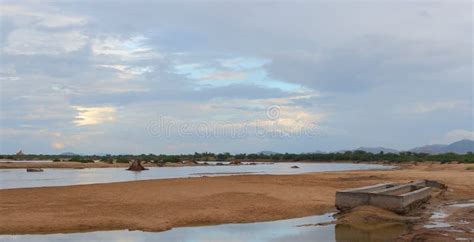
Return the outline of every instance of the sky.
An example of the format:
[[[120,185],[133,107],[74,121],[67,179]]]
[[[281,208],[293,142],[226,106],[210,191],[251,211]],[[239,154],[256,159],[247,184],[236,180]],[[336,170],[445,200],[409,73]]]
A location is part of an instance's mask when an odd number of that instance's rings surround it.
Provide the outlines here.
[[[21,149],[26,153],[56,154],[68,151],[84,154],[110,153],[115,154],[219,152],[248,153],[263,151],[290,152],[336,151],[364,146],[384,146],[403,150],[427,144],[448,143],[462,139],[474,139],[473,114],[473,7],[471,1],[238,1],[127,1],[123,0],[81,1],[14,1],[2,0],[0,14],[0,78],[1,84],[0,153],[14,153]]]

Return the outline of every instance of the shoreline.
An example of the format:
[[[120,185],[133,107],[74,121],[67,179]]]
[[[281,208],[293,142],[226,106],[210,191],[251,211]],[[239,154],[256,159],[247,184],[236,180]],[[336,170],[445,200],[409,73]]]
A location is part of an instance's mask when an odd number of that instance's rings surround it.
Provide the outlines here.
[[[8,162],[0,161],[0,169],[19,169],[34,168],[57,169],[74,169],[97,168],[128,168],[130,165],[130,163],[114,163],[98,162],[92,163],[70,162],[42,162],[38,161],[32,162]],[[206,166],[202,164],[176,163],[170,163],[160,166],[154,163],[141,163],[145,167],[173,167],[196,166]]]
[[[379,170],[309,173],[294,175],[241,175],[217,177],[186,178],[151,180],[57,187],[25,188],[0,190],[0,234],[34,234],[84,232],[126,229],[148,231],[163,231],[176,227],[266,221],[303,217],[335,211],[334,205],[335,191],[342,189],[374,184],[388,181],[403,182],[420,179],[435,179],[447,184],[450,189],[445,196],[452,201],[474,198],[474,172],[465,170],[466,164],[441,164],[407,166],[396,170]]]
[[[33,168],[56,169],[73,169],[96,168],[128,168],[130,165],[130,163],[114,163],[98,162],[92,163],[70,162],[71,161],[63,162],[42,161],[26,162],[10,161],[0,160],[0,169],[22,169]],[[261,163],[270,165],[274,163],[304,163],[327,164],[342,163],[365,164],[374,164],[398,166],[400,167],[403,166],[410,165],[413,163],[390,163],[381,161],[377,162],[367,162],[345,161],[326,161],[322,162],[308,161],[278,161],[274,162],[264,161],[241,161],[244,163]],[[213,166],[210,164],[197,164],[189,162],[187,163],[166,163],[162,164],[150,163],[141,163],[145,167],[178,167],[201,166]],[[235,166],[250,165],[248,164],[233,164],[229,165],[223,165],[226,166]],[[197,161],[200,162],[207,162],[205,161]],[[219,161],[211,161],[214,162],[221,162]],[[222,161],[225,162],[230,162],[228,161]]]

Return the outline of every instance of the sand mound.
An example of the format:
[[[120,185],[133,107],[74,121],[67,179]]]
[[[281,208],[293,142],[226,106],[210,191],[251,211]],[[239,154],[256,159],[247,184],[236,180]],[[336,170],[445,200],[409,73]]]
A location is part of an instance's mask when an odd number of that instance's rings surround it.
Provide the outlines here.
[[[444,233],[435,231],[428,231],[424,230],[424,231],[416,233],[415,231],[415,234],[411,239],[410,241],[415,242],[447,242],[456,241],[456,239]]]
[[[366,230],[373,230],[387,227],[392,226],[395,224],[407,224],[413,222],[418,218],[401,216],[394,213],[377,207],[371,206],[361,206],[356,208],[355,208],[349,212],[339,215],[338,219],[336,223],[339,224],[349,225],[356,228]]]

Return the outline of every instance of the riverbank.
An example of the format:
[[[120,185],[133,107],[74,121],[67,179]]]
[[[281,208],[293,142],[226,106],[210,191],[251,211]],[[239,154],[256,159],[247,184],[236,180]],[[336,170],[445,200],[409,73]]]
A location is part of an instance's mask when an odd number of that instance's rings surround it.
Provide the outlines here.
[[[127,168],[131,165],[128,163],[118,163],[96,162],[85,163],[68,161],[64,162],[55,162],[47,161],[43,162],[39,161],[31,162],[18,162],[4,161],[0,161],[0,169],[16,169],[39,168],[43,168],[52,169],[56,168],[63,169],[71,169],[94,168],[118,168],[122,167]],[[191,162],[187,162],[185,163],[166,163],[159,165],[155,163],[143,163],[143,166],[148,167],[171,167],[194,166],[204,165]]]
[[[264,221],[300,217],[335,211],[334,206],[335,192],[341,189],[369,185],[388,181],[405,182],[421,179],[435,179],[448,185],[449,189],[446,193],[446,199],[454,201],[474,199],[474,172],[465,169],[470,165],[460,164],[421,164],[417,165],[405,165],[400,170],[371,171],[328,172],[293,175],[245,175],[233,176],[154,180],[60,187],[14,189],[0,190],[0,234],[50,233],[74,232],[123,229],[153,231],[162,231],[174,227],[198,225]]]
[[[46,161],[24,161],[6,160],[0,160],[0,169],[16,169],[39,168],[52,169],[56,168],[61,169],[71,169],[94,168],[112,168],[129,167],[131,163],[111,163],[99,161],[86,163],[69,161],[54,162],[50,160]],[[146,167],[173,167],[196,166],[214,165],[220,163],[223,165],[248,165],[263,164],[286,163],[305,163],[322,164],[327,163],[331,164],[338,163],[356,163],[369,164],[392,165],[398,166],[398,163],[380,162],[359,162],[343,160],[341,161],[328,161],[324,162],[308,161],[284,161],[260,160],[235,160],[233,161],[201,161],[195,162],[191,161],[159,163],[143,162],[142,165]],[[401,165],[406,165],[410,163],[404,163]]]

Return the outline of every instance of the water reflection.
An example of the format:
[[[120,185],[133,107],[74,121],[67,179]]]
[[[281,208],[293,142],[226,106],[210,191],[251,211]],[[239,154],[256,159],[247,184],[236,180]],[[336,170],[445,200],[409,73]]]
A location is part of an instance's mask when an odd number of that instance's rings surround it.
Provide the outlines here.
[[[394,225],[386,226],[381,229],[371,230],[361,230],[345,225],[336,225],[331,224],[323,226],[298,226],[305,224],[315,224],[333,221],[332,213],[323,215],[276,221],[255,223],[239,224],[230,224],[210,226],[190,227],[176,228],[168,231],[156,233],[151,232],[129,231],[110,231],[83,233],[61,234],[31,235],[0,235],[0,241],[40,242],[69,241],[117,241],[138,242],[153,241],[182,242],[218,242],[223,241],[238,242],[242,241],[251,242],[286,242],[290,241],[299,242],[377,242],[392,241],[407,229],[402,225]]]
[[[139,180],[172,178],[195,177],[206,175],[207,176],[217,176],[230,175],[240,173],[265,174],[296,174],[310,172],[354,170],[383,169],[391,169],[394,167],[371,164],[333,163],[275,163],[271,165],[265,164],[234,166],[217,166],[213,165],[207,166],[181,167],[153,167],[146,171],[138,172],[134,172],[128,171],[123,168],[100,168],[78,169],[44,169],[44,172],[27,173],[25,169],[0,169],[0,189],[12,188],[51,186],[59,186],[83,184],[102,183]],[[299,169],[292,169],[293,164],[299,166]]]
[[[219,242],[223,241],[238,242],[242,241],[261,242],[279,241],[283,242],[294,241],[334,241],[334,226],[312,227],[297,227],[302,224],[326,222],[332,220],[332,214],[294,219],[267,222],[240,224],[230,224],[210,226],[190,227],[176,228],[168,231],[156,233],[151,232],[129,231],[111,231],[84,233],[37,235],[0,235],[0,241],[42,242],[67,241],[116,241],[139,242],[147,241],[188,242]]]

